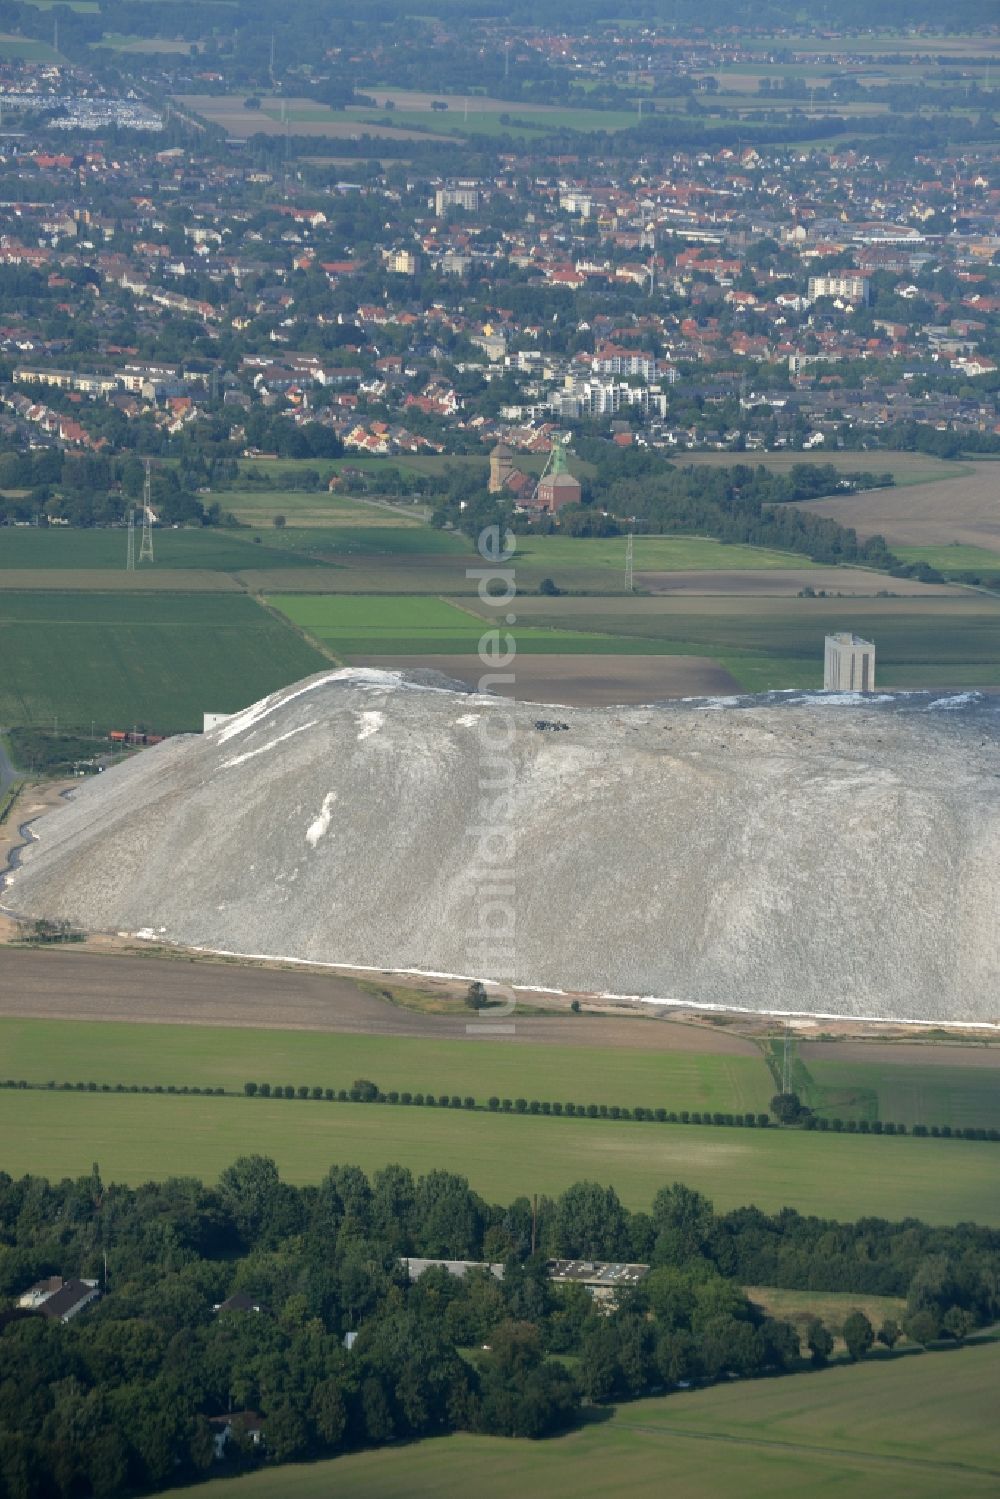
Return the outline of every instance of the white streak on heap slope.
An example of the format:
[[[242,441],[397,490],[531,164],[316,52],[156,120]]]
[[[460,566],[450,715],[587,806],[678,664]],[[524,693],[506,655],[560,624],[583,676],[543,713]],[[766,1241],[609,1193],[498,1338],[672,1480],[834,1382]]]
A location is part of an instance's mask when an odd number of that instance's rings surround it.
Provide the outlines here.
[[[364,711],[357,715],[358,729],[357,740],[361,742],[377,734],[384,721],[384,713],[374,710]]]
[[[770,1010],[952,1021],[1000,1021],[1000,740],[998,707],[983,699],[928,713],[932,695],[841,705],[799,700],[742,699],[708,714],[696,702],[651,708],[557,709],[569,732],[537,732],[538,704],[517,705],[513,807],[517,838],[517,980],[525,984]],[[173,740],[82,786],[67,806],[43,817],[3,900],[14,912],[67,919],[93,929],[161,931],[180,944],[346,965],[469,974],[469,937],[478,925],[480,875],[472,831],[481,820],[482,737],[469,724],[469,710],[489,716],[488,701],[379,672],[345,670],[323,675],[274,695],[208,735]],[[358,732],[375,712],[383,714],[375,739]],[[336,800],[336,836],[325,836]]]
[[[337,799],[337,794],[334,790],[325,794],[319,814],[309,826],[306,832],[306,841],[314,849],[328,831],[332,816],[333,807]]]

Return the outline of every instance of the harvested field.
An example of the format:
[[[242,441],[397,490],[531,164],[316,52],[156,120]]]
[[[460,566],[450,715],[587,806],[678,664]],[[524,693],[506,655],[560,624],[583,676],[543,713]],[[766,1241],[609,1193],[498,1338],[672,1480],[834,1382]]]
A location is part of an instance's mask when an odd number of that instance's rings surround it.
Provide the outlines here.
[[[560,732],[539,732],[535,709],[447,689],[441,677],[412,682],[390,672],[329,671],[270,696],[205,735],[169,741],[79,789],[70,805],[42,820],[4,899],[15,914],[63,918],[88,930],[148,932],[187,947],[386,971],[497,978],[496,933],[483,925],[478,840],[497,793],[484,790],[495,770],[498,720],[510,770],[508,864],[516,863],[516,947],[499,972],[518,983],[581,992],[649,996],[689,1006],[931,1022],[1000,1023],[995,921],[1000,889],[1000,799],[996,771],[1000,717],[990,701],[925,695],[859,701],[812,695],[643,709],[559,708]],[[581,868],[601,871],[597,883],[581,883]]]
[[[502,685],[497,689],[505,696],[522,701],[584,707],[596,707],[646,703],[664,698],[733,693],[740,687],[731,674],[709,658],[668,655],[611,655],[581,656],[577,655],[523,655],[514,666],[516,681],[512,688]],[[485,671],[477,656],[397,656],[366,657],[366,664],[391,670],[433,668],[474,688]]]
[[[941,546],[956,542],[1000,553],[1000,463],[976,462],[964,466],[972,471],[960,478],[901,488],[882,489],[803,503],[803,508],[856,529],[863,538],[877,533],[884,535],[889,546]]]
[[[352,978],[293,967],[270,968],[194,959],[183,954],[162,958],[78,951],[28,950],[0,946],[0,1016],[59,1019],[333,1032],[373,1036],[469,1041],[467,1015],[426,1015],[389,1002],[361,989]],[[751,1042],[722,1030],[680,1024],[655,1013],[627,1018],[602,1018],[583,1015],[517,1016],[514,1034],[490,1037],[490,1045],[550,1045],[699,1053],[746,1058],[760,1055]]]
[[[243,103],[243,95],[216,95],[188,94],[175,96],[175,103],[225,130],[232,137],[244,138],[259,134],[284,136],[287,127],[280,119],[281,100],[270,97],[263,98],[261,110],[248,110]],[[312,117],[296,121],[290,127],[296,136],[359,140],[369,136],[395,140],[450,141],[450,136],[361,121],[331,109],[326,111],[313,100],[290,99],[285,101],[289,109],[307,113]]]
[[[830,1062],[859,1063],[876,1067],[894,1066],[947,1067],[1000,1070],[1000,1044],[982,1042],[975,1045],[960,1042],[948,1043],[921,1042],[888,1044],[876,1042],[846,1041],[817,1041],[801,1042],[799,1052],[805,1062]]]

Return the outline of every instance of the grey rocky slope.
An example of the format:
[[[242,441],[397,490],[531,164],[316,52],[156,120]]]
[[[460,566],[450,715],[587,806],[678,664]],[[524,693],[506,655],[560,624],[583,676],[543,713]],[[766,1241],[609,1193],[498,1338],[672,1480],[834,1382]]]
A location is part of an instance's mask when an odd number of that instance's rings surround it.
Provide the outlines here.
[[[377,672],[343,671],[314,678],[278,693],[204,736],[177,738],[82,786],[67,806],[43,817],[1,900],[16,913],[66,918],[90,929],[152,931],[182,945],[349,965],[507,978],[472,953],[478,928],[504,919],[489,897],[477,827],[515,828],[516,982],[763,1010],[960,1021],[1000,1021],[997,918],[1000,905],[1000,719],[991,701],[913,695],[849,704],[818,696],[589,710],[515,705]],[[481,784],[496,768],[484,749],[484,728],[499,730],[512,715],[514,785],[506,799]],[[535,728],[544,713],[567,728]]]

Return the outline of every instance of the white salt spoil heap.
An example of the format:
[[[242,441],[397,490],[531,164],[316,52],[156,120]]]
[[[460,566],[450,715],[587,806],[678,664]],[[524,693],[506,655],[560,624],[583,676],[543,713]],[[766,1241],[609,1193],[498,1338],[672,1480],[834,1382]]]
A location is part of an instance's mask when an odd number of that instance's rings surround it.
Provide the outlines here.
[[[2,900],[16,914],[64,918],[91,930],[150,931],[183,946],[352,966],[495,977],[490,963],[474,960],[477,932],[505,919],[493,906],[477,828],[500,829],[491,856],[502,855],[504,829],[514,828],[515,981],[523,984],[771,1011],[968,1022],[1000,1020],[1000,714],[989,699],[912,694],[853,702],[803,694],[617,709],[517,707],[389,673],[347,669],[310,679],[260,702],[203,736],[175,738],[81,787],[66,807],[42,817]],[[482,787],[496,772],[482,729],[510,715],[517,723],[508,757],[516,773],[507,799]],[[536,728],[544,714],[565,728]]]

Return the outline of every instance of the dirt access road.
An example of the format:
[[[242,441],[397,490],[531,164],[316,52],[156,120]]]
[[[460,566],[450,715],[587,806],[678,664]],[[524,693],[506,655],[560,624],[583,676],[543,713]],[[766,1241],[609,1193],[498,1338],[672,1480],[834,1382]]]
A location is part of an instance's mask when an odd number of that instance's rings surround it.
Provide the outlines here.
[[[103,954],[82,950],[38,950],[0,946],[0,1016],[306,1030],[430,1038],[467,1038],[471,1014],[423,1014],[364,991],[349,977],[299,969],[272,969],[188,958]],[[566,1014],[515,1016],[514,1035],[487,1035],[489,1042],[532,1043],[759,1056],[752,1041],[722,1031],[647,1015],[605,1017]]]

